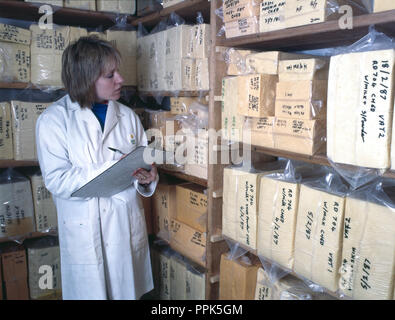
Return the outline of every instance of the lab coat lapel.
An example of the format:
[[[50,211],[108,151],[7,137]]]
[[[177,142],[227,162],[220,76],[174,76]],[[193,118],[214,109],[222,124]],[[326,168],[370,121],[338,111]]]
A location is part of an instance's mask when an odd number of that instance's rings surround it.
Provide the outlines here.
[[[109,101],[106,117],[103,135],[102,137],[102,141],[104,141],[113,128],[117,125],[121,116],[122,116],[120,112],[118,104],[113,102],[114,101]]]

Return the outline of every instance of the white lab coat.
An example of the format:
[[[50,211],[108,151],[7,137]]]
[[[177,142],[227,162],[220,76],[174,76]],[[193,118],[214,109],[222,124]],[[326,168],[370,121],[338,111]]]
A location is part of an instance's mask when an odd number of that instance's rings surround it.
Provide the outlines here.
[[[153,284],[147,234],[142,203],[136,190],[144,196],[151,196],[155,190],[158,180],[152,182],[145,191],[136,181],[131,187],[109,198],[80,198],[70,197],[72,193],[117,161],[122,155],[117,152],[110,151],[107,147],[113,147],[127,153],[140,145],[147,145],[147,139],[140,121],[135,113],[129,108],[115,101],[109,102],[103,133],[97,118],[89,108],[80,108],[79,103],[73,103],[68,94],[47,108],[39,118],[36,127],[36,137],[39,162],[46,187],[52,193],[57,209],[59,238],[61,257],[62,291],[64,299],[138,299],[145,293],[153,289]]]

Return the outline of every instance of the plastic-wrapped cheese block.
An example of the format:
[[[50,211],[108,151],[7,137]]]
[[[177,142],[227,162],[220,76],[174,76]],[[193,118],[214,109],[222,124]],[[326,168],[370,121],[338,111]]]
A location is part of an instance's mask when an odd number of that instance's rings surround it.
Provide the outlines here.
[[[191,38],[193,34],[193,26],[185,25],[178,25],[180,26],[173,27],[167,30],[166,31],[166,60],[170,59],[179,60],[184,57],[188,57],[188,47],[190,44]]]
[[[255,292],[255,300],[273,300],[273,287],[271,283],[270,282],[269,277],[265,270],[263,268],[259,268],[257,274],[257,280]]]
[[[11,180],[13,181],[7,183],[4,179],[0,179],[0,238],[13,237],[13,236],[24,235],[34,231],[34,213],[31,188],[29,180],[25,179]]]
[[[33,199],[35,215],[36,229],[39,232],[44,232],[48,231],[57,227],[57,213],[56,208],[54,202],[50,193],[46,188],[44,183],[43,178],[40,174],[36,174],[31,176],[30,177],[33,194]]]
[[[201,270],[197,267],[199,266],[187,265],[186,278],[186,300],[205,300],[205,284],[206,276],[204,272],[204,270]]]
[[[290,81],[313,80],[328,80],[329,65],[329,61],[324,59],[312,58],[308,59],[302,59],[284,60],[279,62],[279,82]]]
[[[389,0],[374,0],[374,7],[373,12],[380,12],[390,10],[394,10],[395,8],[395,4],[393,1]]]
[[[81,9],[85,10],[96,11],[96,1],[92,1],[76,0],[64,0],[64,7]]]
[[[245,60],[247,55],[254,53],[254,51],[248,50],[244,50],[232,48],[227,48],[224,55],[225,62],[226,62],[228,66],[227,71],[227,75],[239,75],[248,73],[248,70],[246,68],[246,62]],[[260,72],[255,72],[258,73]]]
[[[270,178],[270,176],[263,176],[261,179],[259,199],[258,230],[257,252],[260,255],[276,262],[285,268],[292,269],[294,260],[294,243],[296,220],[299,197],[299,192],[300,184],[298,183],[283,181]]]
[[[11,107],[9,102],[2,102],[0,105],[0,159],[13,159],[13,143],[12,126],[11,111]]]
[[[210,24],[197,24],[192,27],[191,36],[189,40],[188,52],[188,56],[193,58],[204,59],[209,57],[210,53]]]
[[[42,29],[37,25],[31,25],[30,28],[32,32],[31,57],[31,82],[35,84],[54,86],[62,86],[61,75],[62,61],[62,55],[64,50],[69,44],[69,35],[70,29],[67,25],[66,27],[55,26],[54,29]]]
[[[323,22],[327,20],[327,7],[331,5],[331,2],[328,0],[312,1],[308,0],[298,0],[296,1],[287,1],[285,9],[285,24],[286,28],[290,28],[305,25]],[[329,8],[328,12],[331,12]]]
[[[26,2],[38,2],[42,4],[47,4],[49,5],[63,7],[63,0],[39,0],[41,1],[33,0],[23,0]]]
[[[154,70],[150,72],[156,74],[158,91],[159,90],[167,91],[167,86],[165,77],[166,73],[166,31],[162,31],[155,34],[154,33],[155,43],[155,50],[156,48],[155,57],[155,70]]]
[[[225,32],[226,38],[230,38],[244,36],[254,34],[259,32],[259,16],[253,16],[225,23]]]
[[[209,65],[208,60],[209,59],[206,58],[202,59],[195,59],[195,72],[192,74],[196,77],[195,78],[192,84],[192,88],[195,88],[195,90],[209,90]]]
[[[346,201],[342,258],[341,275],[339,287],[344,294],[355,299],[392,299],[394,291],[395,241],[394,237],[395,231],[395,210],[392,203],[385,204],[384,202],[380,204],[367,201],[358,197],[348,197]],[[374,195],[375,190],[366,190]]]
[[[186,300],[186,265],[184,261],[174,255],[172,255],[170,259],[170,300]]]
[[[133,86],[137,84],[136,79],[137,75],[136,66],[136,58],[137,44],[136,31],[124,31],[106,30],[107,41],[112,42],[113,46],[117,48],[121,54],[121,63],[119,69],[124,80],[123,85],[129,86]]]
[[[97,11],[111,12],[129,14],[135,14],[136,10],[136,1],[124,0],[97,0],[96,3],[96,7]]]
[[[30,51],[30,47],[27,45],[5,42],[0,41],[0,81],[11,82],[29,82],[31,78],[30,59],[31,58]]]
[[[244,124],[243,133],[244,143],[250,144],[255,146],[259,146],[271,148],[275,147],[274,145],[273,128],[275,121],[275,117],[266,117],[262,118],[247,118]],[[249,135],[245,133],[248,129],[250,132],[251,141],[246,141]]]
[[[37,158],[35,135],[35,127],[37,119],[40,115],[51,103],[37,103],[33,102],[11,101],[12,125],[13,136],[14,156],[14,160],[36,160]]]
[[[270,1],[265,1],[260,4],[260,15],[259,22],[260,20],[259,32],[266,32],[278,30],[286,28],[285,19],[285,10],[287,3],[291,0],[274,0]]]
[[[298,274],[331,291],[334,292],[338,289],[339,270],[341,263],[341,255],[343,224],[345,200],[345,195],[331,193],[309,185],[302,184],[300,190],[298,213],[295,238],[295,254],[294,271]]]
[[[238,103],[237,112],[241,115],[252,117],[257,117],[259,118],[274,115],[274,111],[276,94],[276,87],[278,80],[278,75],[254,74],[249,75],[238,76]]]
[[[273,287],[274,295],[273,295],[275,300],[313,300],[313,292],[305,285],[303,281],[291,275],[287,275],[274,283]]]
[[[4,24],[0,23],[0,41],[3,42],[8,42],[29,45],[31,44],[31,34],[30,30],[17,27],[12,25]]]
[[[226,23],[232,21],[250,17],[259,16],[259,9],[260,9],[259,5],[255,5],[253,1],[243,4],[227,9],[226,8],[223,12],[223,21]]]
[[[148,58],[149,60],[148,48],[147,37],[140,37],[138,38],[137,39],[137,54],[136,58],[137,66],[137,77],[138,89],[142,91],[145,91],[149,90],[149,73],[148,66],[149,68]]]
[[[161,300],[170,300],[171,281],[170,277],[171,265],[171,259],[169,253],[164,251],[162,251],[157,253],[158,273],[159,271],[158,278],[158,298]]]
[[[393,86],[394,82],[393,71],[395,50],[380,50],[358,53],[343,54],[331,57],[329,75],[327,110],[327,154],[330,159],[335,162],[371,168],[390,168],[390,138],[393,109]]]

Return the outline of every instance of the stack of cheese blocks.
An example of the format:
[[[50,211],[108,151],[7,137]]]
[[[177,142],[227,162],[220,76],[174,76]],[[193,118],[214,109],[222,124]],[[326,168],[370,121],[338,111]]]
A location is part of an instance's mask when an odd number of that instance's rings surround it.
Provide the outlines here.
[[[343,54],[331,57],[330,63],[328,93],[327,130],[327,155],[332,161],[351,165],[372,168],[385,169],[391,166],[390,148],[394,100],[393,88],[394,84],[394,72],[395,50],[383,50]]]
[[[233,77],[224,77],[222,83],[222,137],[227,140],[244,142],[250,144],[272,146],[272,131],[270,126],[261,126],[262,123],[272,123],[275,110],[276,87],[278,80],[279,63],[285,59],[299,58],[301,55],[292,54],[275,51],[263,52],[258,53],[247,50],[237,50],[230,48],[227,52],[226,60],[228,64],[227,74]],[[251,131],[251,137],[248,131],[245,138],[243,138],[243,130],[245,119],[249,121],[246,128]],[[254,136],[256,132],[258,136]]]
[[[56,300],[61,299],[61,275],[60,254],[59,245],[54,246],[49,244],[32,245],[28,245],[27,251],[28,261],[28,273],[30,297],[33,300]],[[42,274],[42,270],[40,268],[43,266],[50,266],[52,270],[52,288],[40,288]],[[38,240],[37,243],[41,243]]]
[[[276,88],[275,117],[273,123],[273,148],[279,149],[291,152],[312,155],[325,152],[326,120],[325,122],[326,110],[329,62],[325,60],[316,58],[302,59],[280,61],[279,66],[279,81]]]
[[[34,212],[31,187],[28,179],[12,179],[11,182],[5,181],[0,184],[0,238],[4,238],[27,234],[31,232],[35,231],[34,222]]]
[[[0,24],[0,82],[22,82],[26,83],[30,82],[30,54],[31,32],[28,30],[5,24]]]
[[[176,186],[176,202],[177,202],[175,215],[170,224],[170,244],[171,248],[187,257],[191,260],[205,267],[206,261],[207,209],[207,196],[204,192],[204,188],[192,183],[184,183]]]
[[[210,34],[210,25],[206,24],[200,24],[193,26],[185,25],[181,25],[143,37],[138,38],[137,58],[138,66],[138,82],[139,90],[144,91],[196,91],[209,89],[208,65]]]
[[[87,30],[83,28],[64,26],[55,26],[54,30],[44,29],[40,29],[38,25],[31,25],[30,29],[32,33],[31,56],[31,83],[41,85],[62,87],[61,74],[62,65],[61,60],[64,49],[71,43],[77,40],[81,37],[95,34],[100,38],[111,42],[121,53],[121,64],[119,70],[124,79],[123,85],[137,85],[136,72],[136,50],[137,44],[136,35],[136,31],[118,31],[108,30],[104,33],[92,32],[88,34]]]
[[[156,287],[156,291],[160,300],[205,300],[205,274],[203,269],[194,263],[189,261],[180,255],[168,250],[163,250],[153,249],[153,254],[154,282]]]
[[[342,5],[352,5],[353,13],[356,14],[363,12],[363,1],[356,0],[352,1],[342,0],[337,1],[340,7],[333,8],[333,5],[330,0],[317,0],[313,1],[309,0],[273,0],[269,1],[263,1],[260,6],[259,25],[259,33],[268,32],[282,29],[314,24],[336,19],[342,16],[337,12]],[[376,3],[381,0],[375,0]]]
[[[225,24],[225,32],[226,38],[230,38],[248,35],[258,33],[259,29],[259,16],[260,4],[263,0],[224,0],[222,8],[223,10],[223,20]]]

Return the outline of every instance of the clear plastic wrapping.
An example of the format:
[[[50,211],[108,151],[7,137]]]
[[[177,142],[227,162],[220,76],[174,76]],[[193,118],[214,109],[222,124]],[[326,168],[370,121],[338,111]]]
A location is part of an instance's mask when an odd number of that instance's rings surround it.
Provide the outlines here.
[[[12,169],[7,169],[0,174],[0,206],[0,238],[6,238],[17,241],[35,231],[34,220],[34,211],[31,187],[29,180],[14,170]]]
[[[116,0],[96,0],[96,9],[97,11],[110,12],[121,14],[134,15],[136,12],[136,1]]]
[[[64,0],[64,7],[69,8],[73,8],[85,10],[96,11],[96,1],[88,0],[89,1],[77,0]]]
[[[349,194],[346,201],[344,220],[344,230],[342,256],[342,264],[340,270],[339,288],[341,293],[354,299],[394,299],[395,241],[394,235],[395,231],[394,217],[395,211],[394,195],[395,187],[394,181],[390,179],[377,179],[372,183]]]
[[[13,142],[12,125],[11,112],[11,104],[8,102],[0,102],[0,159],[5,160],[9,160],[13,159],[14,155]]]

